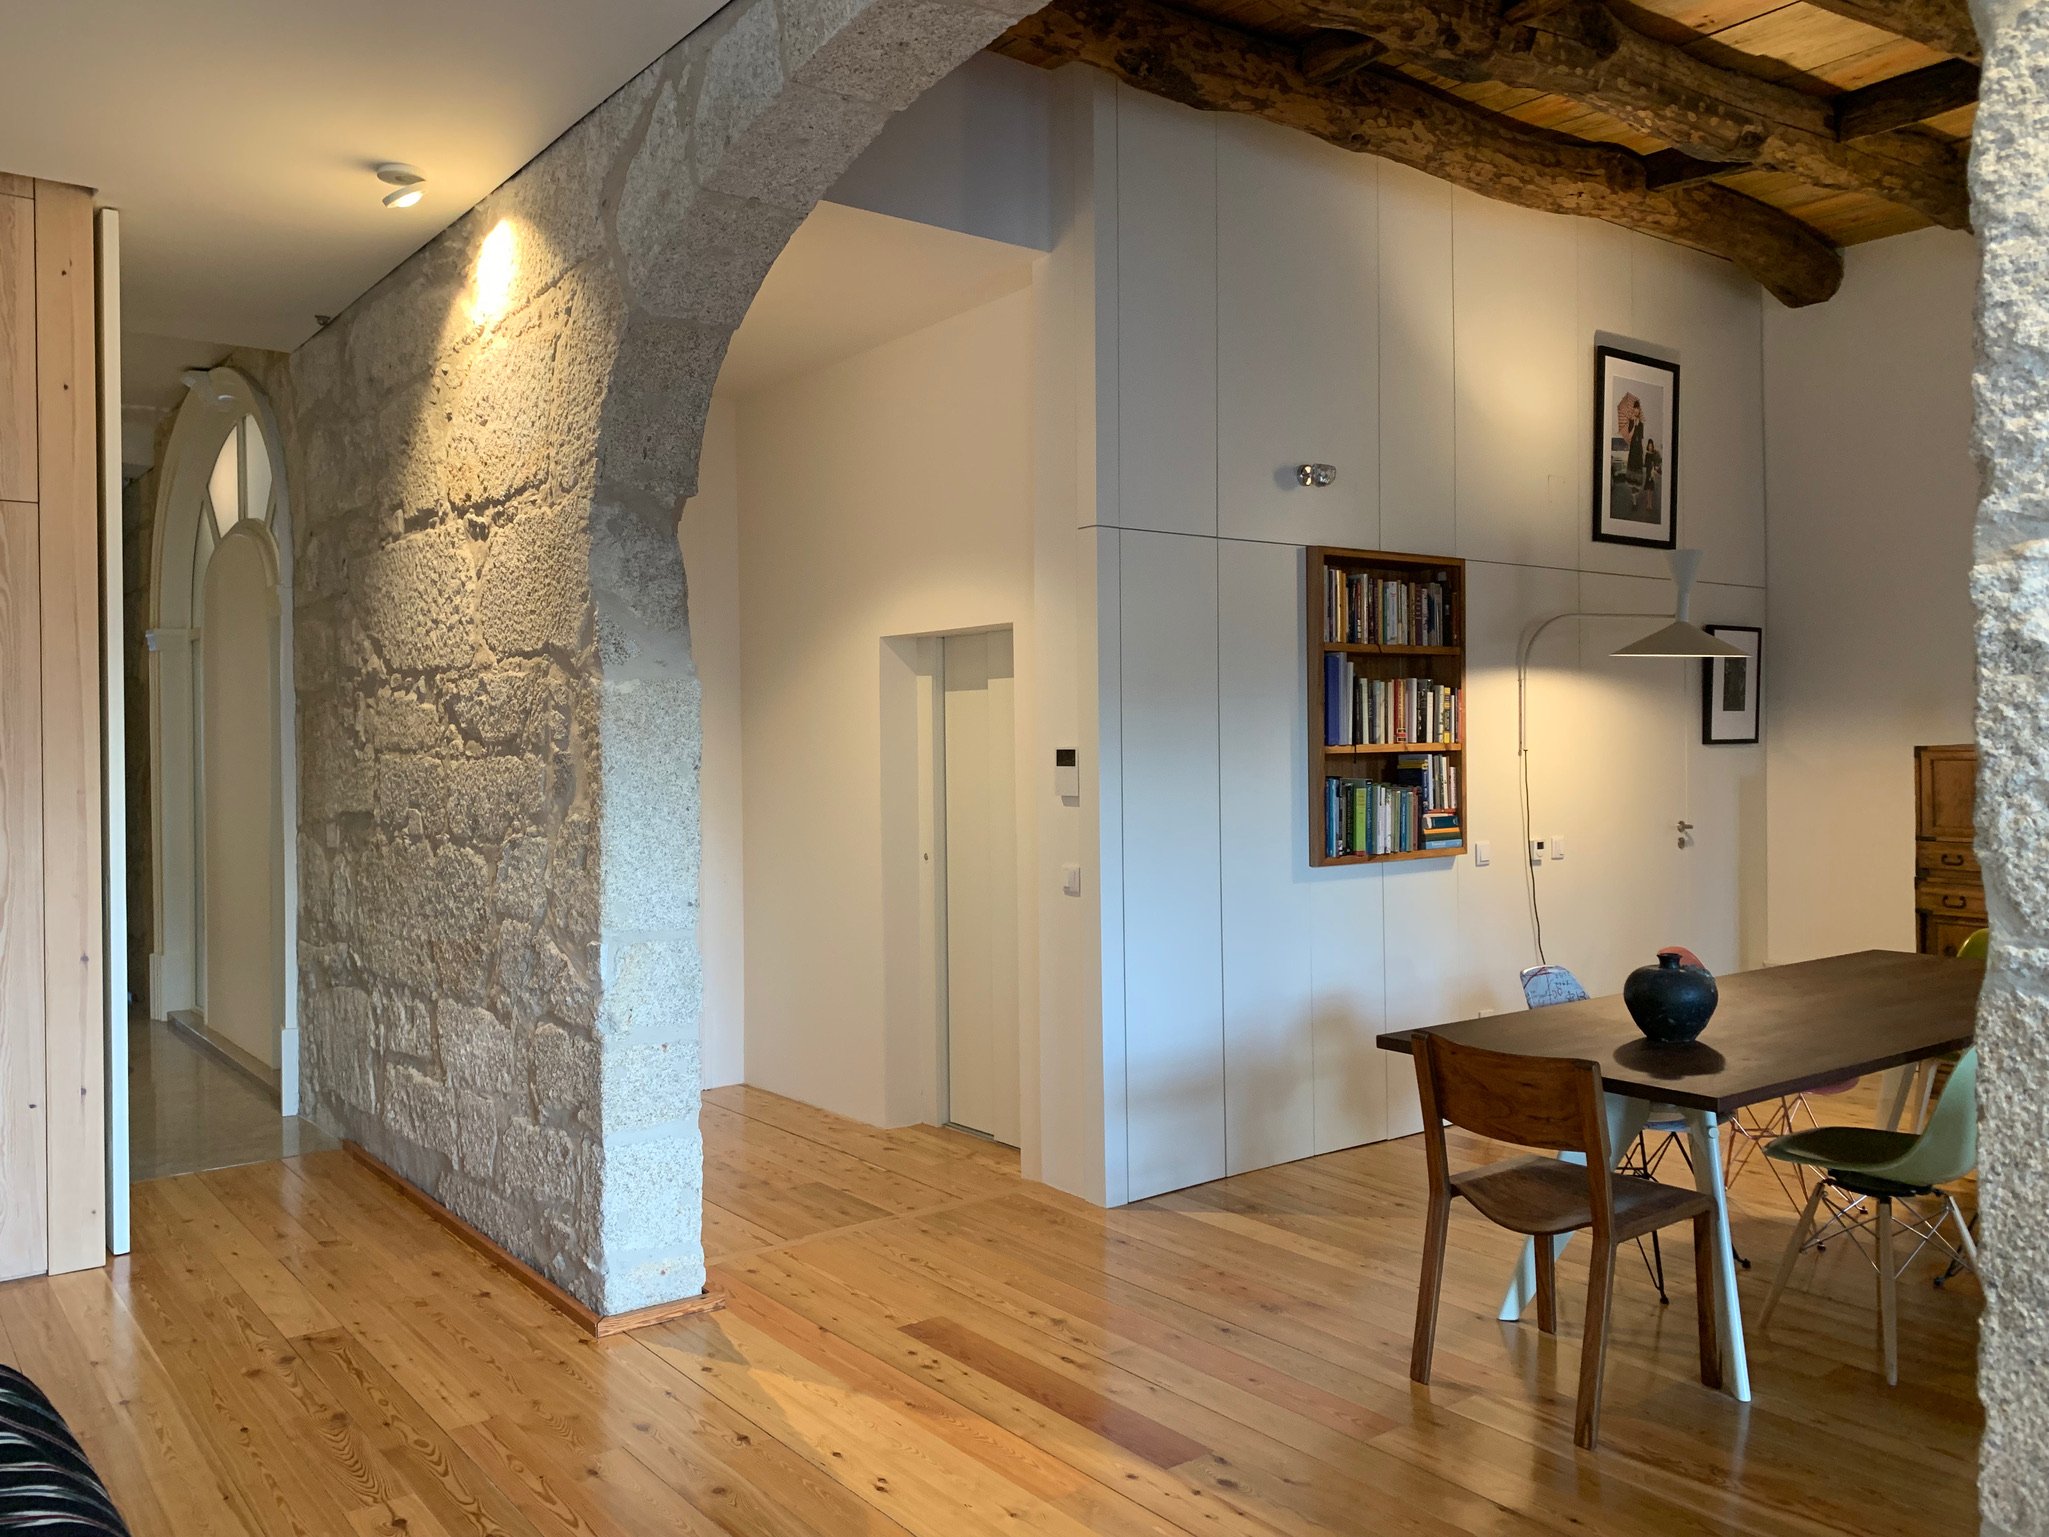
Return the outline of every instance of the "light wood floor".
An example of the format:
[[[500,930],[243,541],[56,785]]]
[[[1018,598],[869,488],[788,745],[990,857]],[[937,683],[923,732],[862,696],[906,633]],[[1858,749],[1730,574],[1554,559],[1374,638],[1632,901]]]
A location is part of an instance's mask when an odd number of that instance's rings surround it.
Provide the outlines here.
[[[1570,1445],[1577,1326],[1556,1341],[1491,1320],[1512,1245],[1468,1213],[1457,1215],[1435,1387],[1406,1381],[1423,1159],[1414,1140],[1331,1155],[1107,1213],[1020,1181],[1007,1151],[933,1128],[880,1133],[753,1090],[722,1090],[705,1104],[709,1241],[730,1307],[701,1319],[592,1342],[337,1152],[157,1181],[136,1190],[136,1254],[110,1271],[0,1286],[0,1350],[44,1384],[81,1434],[139,1533],[565,1537],[655,1533],[900,1537],[1379,1534],[1694,1537],[1698,1534],[1957,1534],[1973,1531],[1975,1281],[1935,1291],[1925,1262],[1903,1286],[1901,1387],[1887,1392],[1875,1370],[1869,1281],[1839,1249],[1807,1264],[1769,1339],[1752,1338],[1757,1401],[1746,1409],[1697,1385],[1686,1257],[1672,1255],[1674,1306],[1661,1310],[1640,1271],[1624,1271],[1600,1452]],[[1753,1316],[1792,1214],[1764,1173],[1744,1178],[1738,1240],[1759,1257],[1742,1284]],[[1560,1305],[1569,1318],[1583,1300],[1568,1260]]]

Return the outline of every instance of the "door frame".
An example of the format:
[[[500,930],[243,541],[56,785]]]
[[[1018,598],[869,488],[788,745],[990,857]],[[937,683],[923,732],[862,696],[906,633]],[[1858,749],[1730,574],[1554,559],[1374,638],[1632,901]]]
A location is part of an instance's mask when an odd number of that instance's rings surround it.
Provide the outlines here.
[[[149,1013],[155,1019],[196,1007],[200,915],[195,876],[198,861],[196,676],[199,632],[194,611],[194,565],[209,480],[222,447],[246,415],[256,419],[270,465],[273,506],[267,529],[276,569],[279,811],[282,919],[279,1067],[281,1113],[294,1116],[299,1107],[297,764],[293,653],[291,508],[281,437],[271,404],[252,378],[238,368],[224,366],[186,373],[187,391],[166,444],[158,478],[146,638],[150,708],[153,944],[148,977]]]

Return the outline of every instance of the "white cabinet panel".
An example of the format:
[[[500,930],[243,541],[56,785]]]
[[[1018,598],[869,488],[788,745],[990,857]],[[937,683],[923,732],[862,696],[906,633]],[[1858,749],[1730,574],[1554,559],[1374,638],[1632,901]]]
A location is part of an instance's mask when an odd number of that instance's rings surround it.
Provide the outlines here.
[[[1455,463],[1459,547],[1454,553],[1473,558],[1570,567],[1577,553],[1574,465],[1591,447],[1577,428],[1589,409],[1579,403],[1577,357],[1589,339],[1579,335],[1575,308],[1576,270],[1573,231],[1576,221],[1518,208],[1469,193],[1453,192],[1456,390]]]
[[[1219,530],[1224,536],[1370,547],[1378,546],[1377,161],[1255,119],[1225,118],[1217,127],[1217,484]],[[1336,482],[1327,488],[1302,488],[1292,468],[1308,461],[1336,466]]]
[[[1379,344],[1380,548],[1421,553],[1449,553],[1458,549],[1453,495],[1454,425],[1452,187],[1447,183],[1390,162],[1381,162],[1378,187],[1379,293],[1377,331]]]
[[[1302,556],[1293,546],[1225,541],[1220,543],[1220,673],[1224,1046],[1229,1170],[1232,1174],[1309,1156],[1314,1148],[1312,887],[1308,884]]]
[[[1216,128],[1217,118],[1123,87],[1118,92],[1116,253],[1118,481],[1114,521],[1121,527],[1212,534],[1216,532]]]
[[[1401,1064],[1377,1046],[1378,1036],[1385,1031],[1386,992],[1382,940],[1383,867],[1331,867],[1314,872],[1312,914],[1313,1045],[1315,1070],[1315,1152],[1322,1153],[1386,1137],[1386,1075]]]
[[[1219,847],[1217,542],[1209,539],[1127,532],[1121,538],[1121,734],[1128,1197],[1135,1199],[1219,1177],[1226,1171]]]

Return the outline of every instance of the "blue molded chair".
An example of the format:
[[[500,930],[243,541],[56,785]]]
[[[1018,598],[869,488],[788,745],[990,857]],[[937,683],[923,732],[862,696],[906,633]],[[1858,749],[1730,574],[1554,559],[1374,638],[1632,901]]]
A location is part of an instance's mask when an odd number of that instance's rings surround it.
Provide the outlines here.
[[[1898,1383],[1896,1277],[1930,1243],[1949,1256],[1952,1267],[1976,1268],[1976,1244],[1954,1195],[1942,1188],[1970,1174],[1977,1162],[1976,1049],[1962,1052],[1924,1130],[1916,1134],[1872,1127],[1828,1126],[1780,1138],[1766,1148],[1768,1158],[1821,1171],[1758,1320],[1761,1331],[1768,1323],[1800,1254],[1840,1231],[1856,1242],[1868,1230],[1875,1238],[1875,1255],[1867,1253],[1877,1274],[1882,1363],[1888,1384]],[[1918,1241],[1904,1261],[1895,1259],[1896,1226]],[[1921,1215],[1910,1202],[1929,1199],[1938,1203],[1932,1215]],[[1945,1222],[1955,1223],[1955,1242],[1943,1232]],[[1815,1221],[1825,1199],[1830,1210],[1826,1220]]]
[[[1616,1172],[1644,1179],[1655,1179],[1657,1169],[1667,1152],[1677,1145],[1684,1158],[1688,1125],[1678,1110],[1654,1106],[1643,1132],[1617,1163]],[[1527,1005],[1532,1010],[1587,1000],[1591,995],[1567,967],[1547,964],[1525,969],[1519,974]],[[1657,1290],[1661,1304],[1669,1304],[1658,1234],[1653,1230],[1647,1252],[1640,1237],[1636,1244]],[[1654,1135],[1662,1139],[1654,1148],[1648,1139]]]

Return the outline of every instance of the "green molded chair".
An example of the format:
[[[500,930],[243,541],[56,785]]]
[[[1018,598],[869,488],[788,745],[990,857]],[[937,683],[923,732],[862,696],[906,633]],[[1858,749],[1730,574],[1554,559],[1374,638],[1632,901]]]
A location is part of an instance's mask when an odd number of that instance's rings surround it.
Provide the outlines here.
[[[1885,1127],[1898,1130],[1904,1120],[1916,1128],[1925,1123],[1930,1102],[1942,1071],[1954,1065],[1956,1054],[1950,1054],[1891,1071],[1885,1077],[1882,1092]],[[1990,928],[1979,928],[1966,937],[1957,948],[1955,959],[1985,962],[1989,957]]]
[[[1896,1280],[1902,1268],[1931,1243],[1957,1263],[1976,1269],[1976,1244],[1954,1196],[1941,1188],[1971,1173],[1977,1162],[1976,1049],[1963,1051],[1924,1130],[1917,1134],[1868,1127],[1830,1126],[1781,1137],[1765,1148],[1769,1158],[1822,1171],[1793,1235],[1758,1322],[1764,1331],[1801,1253],[1841,1232],[1860,1244],[1859,1233],[1874,1234],[1876,1255],[1867,1254],[1877,1272],[1882,1364],[1888,1384],[1897,1384]],[[1904,1261],[1895,1258],[1897,1228],[1918,1240]],[[1931,1217],[1919,1214],[1911,1203],[1922,1198],[1940,1203]],[[1826,1197],[1830,1215],[1817,1224],[1817,1212]],[[1944,1232],[1944,1223],[1953,1221],[1957,1236],[1953,1243]]]
[[[1986,960],[1989,954],[1990,928],[1981,928],[1971,934],[1958,946],[1957,958],[1963,959]]]

